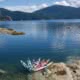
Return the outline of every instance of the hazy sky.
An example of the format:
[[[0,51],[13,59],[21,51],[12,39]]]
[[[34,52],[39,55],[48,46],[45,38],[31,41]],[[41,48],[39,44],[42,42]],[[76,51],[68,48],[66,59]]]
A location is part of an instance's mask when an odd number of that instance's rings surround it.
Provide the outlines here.
[[[45,3],[47,4],[51,4],[55,1],[58,1],[56,0],[0,0],[1,4],[0,2],[0,6],[13,6],[18,5],[16,6],[27,5],[35,5],[36,4],[37,5]]]
[[[80,0],[0,0],[0,7],[5,7],[3,8],[9,9],[13,11],[19,10],[17,11],[31,12],[44,8],[52,5],[60,5],[69,6],[76,7],[80,7]]]

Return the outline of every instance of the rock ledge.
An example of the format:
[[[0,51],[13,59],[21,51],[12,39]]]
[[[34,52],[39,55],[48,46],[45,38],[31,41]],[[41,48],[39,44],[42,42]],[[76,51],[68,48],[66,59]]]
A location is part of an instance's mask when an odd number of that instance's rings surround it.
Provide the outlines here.
[[[58,63],[54,63],[53,61],[52,65],[51,65],[45,70],[39,72],[35,72],[31,74],[31,77],[30,75],[28,80],[33,80],[34,77],[34,80],[80,80],[80,61],[77,61],[73,63],[62,63],[64,62]]]

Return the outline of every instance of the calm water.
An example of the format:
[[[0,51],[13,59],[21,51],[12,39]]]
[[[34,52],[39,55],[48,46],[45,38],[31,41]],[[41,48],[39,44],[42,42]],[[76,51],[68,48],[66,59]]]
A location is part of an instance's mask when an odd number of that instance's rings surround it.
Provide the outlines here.
[[[28,21],[12,22],[0,22],[0,26],[2,27],[15,29],[16,31],[20,31],[25,32],[25,35],[15,36],[3,34],[0,34],[0,64],[19,64],[19,60],[24,59],[22,60],[26,60],[28,57],[32,59],[34,58],[36,59],[40,57],[43,58],[49,58],[56,61],[66,61],[68,57],[72,56],[72,57],[76,56],[80,56],[80,21],[76,20],[78,21],[73,20],[71,21],[64,21],[66,20],[58,21],[60,20],[56,21],[50,20],[52,21]]]

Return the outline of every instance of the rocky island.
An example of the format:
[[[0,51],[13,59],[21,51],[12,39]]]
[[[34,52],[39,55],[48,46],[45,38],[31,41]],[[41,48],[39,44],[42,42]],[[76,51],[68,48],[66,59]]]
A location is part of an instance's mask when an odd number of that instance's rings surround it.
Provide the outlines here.
[[[18,32],[12,29],[4,28],[0,28],[0,33],[13,35],[24,35],[24,32]]]

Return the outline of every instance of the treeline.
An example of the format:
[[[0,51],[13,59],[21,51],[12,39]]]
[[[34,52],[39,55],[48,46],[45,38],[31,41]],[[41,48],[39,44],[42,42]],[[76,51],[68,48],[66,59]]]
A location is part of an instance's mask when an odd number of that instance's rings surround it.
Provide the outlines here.
[[[2,8],[0,8],[0,10],[3,16],[7,16],[13,19],[14,20],[34,20],[47,19],[80,19],[80,8],[76,8],[67,6],[63,6],[55,5],[56,6],[51,6],[37,11],[32,13],[29,13],[17,11],[12,11]],[[0,20],[5,20],[6,18],[5,17],[1,17]]]

